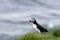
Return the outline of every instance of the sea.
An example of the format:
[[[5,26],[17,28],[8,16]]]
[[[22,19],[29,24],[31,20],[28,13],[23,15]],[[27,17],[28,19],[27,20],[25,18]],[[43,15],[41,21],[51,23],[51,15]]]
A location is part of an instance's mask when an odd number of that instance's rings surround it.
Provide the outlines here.
[[[29,19],[34,18],[35,18],[38,23],[43,26],[43,25],[47,25],[47,29],[51,29],[56,28],[59,26],[60,28],[59,24],[60,26],[60,0],[0,0],[0,40],[16,40],[16,38],[21,37],[19,36],[24,35],[30,32],[31,32],[35,31],[32,26],[32,24],[28,22]]]

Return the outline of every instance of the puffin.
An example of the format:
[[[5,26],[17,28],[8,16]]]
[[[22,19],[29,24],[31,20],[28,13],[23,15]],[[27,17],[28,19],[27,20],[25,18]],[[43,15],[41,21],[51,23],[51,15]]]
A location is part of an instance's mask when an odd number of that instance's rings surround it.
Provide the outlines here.
[[[43,28],[43,26],[37,23],[36,19],[34,18],[31,19],[27,21],[33,24],[33,28],[35,29],[40,33],[48,32],[49,31],[45,28]]]

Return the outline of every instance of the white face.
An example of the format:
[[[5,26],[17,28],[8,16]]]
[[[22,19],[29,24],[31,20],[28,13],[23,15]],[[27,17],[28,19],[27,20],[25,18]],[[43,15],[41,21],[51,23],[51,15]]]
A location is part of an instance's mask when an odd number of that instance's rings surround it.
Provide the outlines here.
[[[35,21],[35,19],[33,18],[28,21],[31,22]]]

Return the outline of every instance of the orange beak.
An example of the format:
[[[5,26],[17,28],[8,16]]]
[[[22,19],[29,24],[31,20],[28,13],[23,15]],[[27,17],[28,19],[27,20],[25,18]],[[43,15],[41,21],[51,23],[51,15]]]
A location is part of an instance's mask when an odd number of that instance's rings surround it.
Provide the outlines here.
[[[32,22],[32,20],[28,20],[28,22]]]

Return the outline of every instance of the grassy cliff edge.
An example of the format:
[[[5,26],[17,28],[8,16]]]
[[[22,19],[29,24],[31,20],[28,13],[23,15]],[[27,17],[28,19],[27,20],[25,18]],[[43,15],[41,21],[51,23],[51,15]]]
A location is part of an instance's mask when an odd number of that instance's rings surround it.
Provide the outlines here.
[[[37,33],[29,33],[17,39],[18,40],[60,40],[60,37],[56,37],[51,34],[46,33],[42,34],[44,33],[41,34]]]

